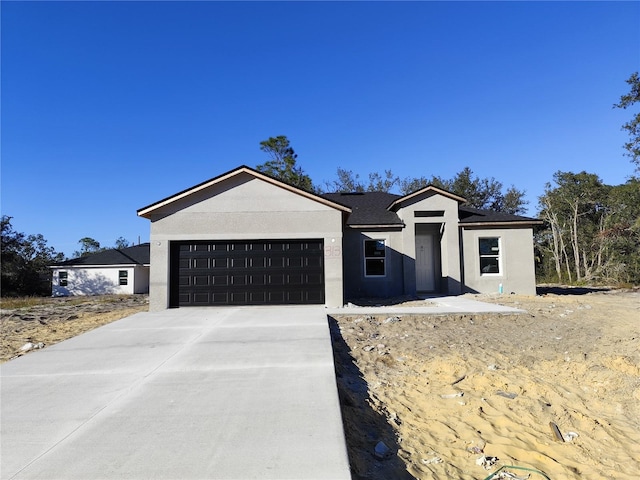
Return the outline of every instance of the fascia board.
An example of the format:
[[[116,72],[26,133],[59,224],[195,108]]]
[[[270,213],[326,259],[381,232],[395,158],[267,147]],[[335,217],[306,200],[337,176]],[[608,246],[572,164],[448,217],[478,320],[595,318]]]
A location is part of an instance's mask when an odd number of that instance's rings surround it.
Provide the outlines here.
[[[399,224],[385,224],[381,225],[377,224],[358,224],[356,225],[352,224],[348,225],[348,227],[356,229],[362,229],[366,228],[371,229],[373,228],[378,229],[401,228],[404,228],[406,225],[403,223]]]
[[[71,269],[94,268],[116,268],[114,267],[120,268],[140,266],[150,266],[150,264],[130,263],[132,264],[86,264],[78,265],[80,264],[74,265],[52,265],[47,268],[54,269]]]
[[[459,223],[460,228],[471,227],[493,227],[497,226],[501,227],[516,226],[528,226],[541,225],[545,223],[540,220],[530,220],[528,221],[516,221],[494,222],[479,222]]]

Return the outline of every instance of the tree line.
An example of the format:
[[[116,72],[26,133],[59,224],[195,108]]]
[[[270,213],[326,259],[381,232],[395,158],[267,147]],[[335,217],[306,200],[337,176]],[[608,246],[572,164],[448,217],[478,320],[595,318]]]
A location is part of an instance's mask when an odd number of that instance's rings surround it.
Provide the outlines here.
[[[1,233],[0,252],[2,297],[28,295],[46,295],[51,293],[49,280],[50,274],[48,266],[64,260],[64,254],[55,251],[53,247],[47,245],[47,241],[42,234],[32,234],[28,235],[15,231],[11,223],[11,217],[3,215],[0,221]]]
[[[84,237],[77,242],[80,244],[80,248],[74,252],[72,258],[78,258],[87,256],[92,254],[111,249],[120,249],[129,247],[134,245],[123,237],[118,237],[115,241],[113,246],[109,247],[105,247],[101,246],[100,242],[90,237]]]
[[[553,282],[572,284],[640,284],[640,178],[631,178],[624,184],[615,186],[607,185],[595,174],[584,172],[575,173],[558,171],[554,174],[553,182],[546,185],[544,193],[539,199],[539,216],[546,224],[536,232],[536,245],[538,252],[538,278]]]
[[[297,163],[297,156],[286,136],[276,136],[268,139],[260,143],[260,149],[269,155],[270,160],[257,166],[257,170],[297,187],[316,194],[342,192],[369,192],[374,191],[389,192],[396,191],[403,195],[408,194],[430,185],[443,189],[465,198],[468,206],[514,214],[522,214],[526,209],[525,191],[518,189],[513,185],[505,189],[504,185],[494,178],[480,178],[467,166],[451,178],[445,178],[437,176],[425,177],[409,177],[402,179],[389,170],[382,172],[371,172],[364,178],[350,170],[338,167],[335,180],[325,181],[321,184],[315,184],[312,180]]]

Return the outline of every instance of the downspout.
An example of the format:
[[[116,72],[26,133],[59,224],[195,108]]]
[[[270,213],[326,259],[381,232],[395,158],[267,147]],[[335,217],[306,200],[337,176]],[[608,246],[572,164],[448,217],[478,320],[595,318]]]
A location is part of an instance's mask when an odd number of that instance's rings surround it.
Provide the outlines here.
[[[463,227],[459,225],[459,248],[458,248],[460,260],[460,276],[461,286],[460,290],[461,294],[464,294],[466,290],[465,274],[464,253],[463,249],[464,249],[463,235],[464,231]]]

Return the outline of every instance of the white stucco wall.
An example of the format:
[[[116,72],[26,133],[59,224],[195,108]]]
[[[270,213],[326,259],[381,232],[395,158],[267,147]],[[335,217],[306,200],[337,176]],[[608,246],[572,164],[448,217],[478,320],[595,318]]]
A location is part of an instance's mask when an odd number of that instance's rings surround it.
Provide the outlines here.
[[[134,267],[134,294],[145,294],[149,293],[149,280],[150,270],[149,266],[143,266],[139,265]]]
[[[149,267],[126,265],[127,266],[66,267],[52,269],[52,296],[80,295],[124,294],[147,293],[148,287]],[[119,271],[127,271],[127,285],[119,285]],[[67,286],[61,286],[59,280],[60,271],[67,272]]]
[[[169,308],[169,282],[170,242],[189,240],[230,240],[323,239],[325,250],[325,304],[334,307],[343,305],[342,250],[342,212],[319,202],[272,184],[248,174],[242,173],[180,200],[175,201],[154,211],[150,216],[151,232],[150,311]]]
[[[480,293],[498,293],[501,283],[504,293],[514,293],[528,295],[535,295],[536,291],[533,236],[533,228],[498,228],[464,227],[462,231],[464,266],[464,280],[465,290]],[[481,274],[480,269],[479,239],[486,237],[500,237],[501,272],[497,274]]]

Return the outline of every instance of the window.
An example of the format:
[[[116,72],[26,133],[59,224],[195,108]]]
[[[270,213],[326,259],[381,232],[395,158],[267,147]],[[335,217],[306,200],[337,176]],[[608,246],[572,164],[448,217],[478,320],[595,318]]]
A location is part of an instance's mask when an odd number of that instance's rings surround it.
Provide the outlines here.
[[[489,238],[479,238],[480,271],[481,275],[486,274],[500,274],[500,237],[491,237]]]
[[[58,285],[61,286],[67,286],[68,284],[68,273],[65,271],[62,271],[58,272]]]
[[[385,240],[364,240],[364,247],[365,276],[385,276],[385,259],[386,255]]]
[[[128,283],[128,272],[125,270],[120,270],[119,273],[119,285],[127,285]]]

